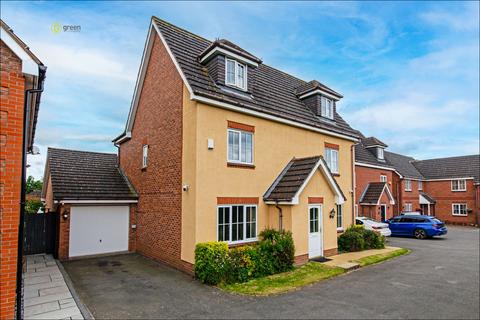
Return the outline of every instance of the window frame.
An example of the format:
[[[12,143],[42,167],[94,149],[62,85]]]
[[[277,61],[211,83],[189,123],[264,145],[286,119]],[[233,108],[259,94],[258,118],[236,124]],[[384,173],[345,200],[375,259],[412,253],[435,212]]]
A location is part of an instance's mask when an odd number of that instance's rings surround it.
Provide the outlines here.
[[[226,57],[225,58],[225,84],[228,86],[234,87],[240,89],[244,91],[247,91],[248,85],[247,81],[248,81],[247,73],[248,71],[247,65],[239,62],[237,60]],[[234,62],[234,83],[229,82],[228,79],[228,63],[229,61]],[[244,71],[244,86],[240,86],[238,82],[239,71],[239,66],[242,66]]]
[[[148,144],[144,144],[142,147],[142,169],[147,168],[148,164],[148,154],[149,146]]]
[[[254,204],[220,204],[222,205],[217,205],[216,210],[216,241],[221,242],[225,242],[230,245],[232,245],[244,243],[248,243],[258,241],[258,205]],[[233,207],[237,206],[243,206],[243,231],[244,239],[242,240],[232,241],[232,227],[233,223],[232,221]],[[229,229],[229,241],[219,240],[219,208],[229,208],[229,221],[228,225]],[[247,211],[247,207],[255,207],[255,238],[246,238],[247,224],[248,223],[246,219]],[[225,223],[222,224],[225,225]]]
[[[334,118],[334,101],[333,99],[322,96],[321,99],[321,110],[320,115],[325,118],[333,120]],[[326,108],[329,106],[328,102],[330,102],[330,108]],[[327,111],[328,109],[328,113]]]
[[[227,163],[237,164],[248,165],[254,165],[254,132],[231,128],[227,128]],[[247,134],[251,135],[252,139],[251,140],[251,162],[243,161],[241,159],[242,134]],[[229,150],[230,147],[229,142],[229,136],[230,132],[238,133],[239,135],[238,152],[238,160],[232,159],[230,159],[230,155]]]
[[[412,180],[410,179],[405,179],[405,186],[404,191],[411,192],[412,190]]]
[[[420,191],[423,191],[423,181],[419,180],[418,179],[418,183],[417,187],[419,188],[416,188]]]
[[[468,216],[468,208],[467,203],[452,203],[452,215],[455,216]],[[458,212],[461,212],[460,207],[460,206],[464,206],[465,207],[464,214],[460,213],[455,213],[455,207],[458,207]]]
[[[325,147],[324,153],[324,157],[328,167],[330,170],[332,174],[339,174],[339,150],[334,148]],[[328,152],[335,152],[336,154],[336,171],[332,170],[331,165],[332,164],[328,162],[327,153]],[[333,158],[331,155],[330,158],[329,156],[331,162]]]
[[[404,212],[412,212],[413,208],[413,207],[412,203],[405,203],[405,208]],[[408,208],[410,209],[407,209]]]
[[[380,147],[377,147],[377,158],[380,160],[384,160],[384,149]]]
[[[451,182],[451,191],[454,192],[462,192],[467,191],[467,180],[465,179],[452,179]],[[463,183],[463,188],[461,189],[459,188],[459,184],[461,180]],[[457,184],[457,188],[454,188],[454,182],[458,183]]]
[[[343,205],[339,204],[337,204],[336,207],[337,214],[336,221],[337,231],[339,231],[343,230]],[[339,222],[340,220],[340,224],[339,226]]]
[[[385,175],[381,174],[380,177],[380,182],[384,182],[386,183],[388,182],[388,178],[387,175]]]

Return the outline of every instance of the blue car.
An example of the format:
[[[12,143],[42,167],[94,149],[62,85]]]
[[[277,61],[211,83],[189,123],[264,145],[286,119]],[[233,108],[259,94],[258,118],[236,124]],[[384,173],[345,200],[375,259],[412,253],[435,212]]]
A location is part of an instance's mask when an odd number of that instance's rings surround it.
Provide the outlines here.
[[[440,220],[436,218],[431,216],[421,215],[402,215],[389,219],[387,222],[391,231],[391,236],[413,236],[418,239],[424,239],[428,237],[438,236],[442,235],[447,234],[447,229],[444,223]]]

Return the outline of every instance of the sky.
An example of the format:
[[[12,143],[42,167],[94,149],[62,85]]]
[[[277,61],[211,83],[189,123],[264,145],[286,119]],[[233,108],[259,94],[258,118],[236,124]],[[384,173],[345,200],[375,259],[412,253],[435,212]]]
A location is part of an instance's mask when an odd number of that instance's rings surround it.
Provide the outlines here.
[[[209,39],[226,38],[262,59],[264,63],[306,80],[318,80],[345,96],[337,105],[339,113],[353,127],[367,136],[375,136],[389,145],[388,150],[422,159],[479,153],[479,2],[473,2],[168,2],[15,2],[1,1],[1,17],[41,60],[48,68],[38,121],[35,142],[41,151],[40,155],[30,156],[28,173],[38,178],[43,177],[47,147],[55,147],[105,152],[117,152],[111,141],[124,130],[151,16],[156,16]],[[51,26],[55,24],[80,26],[80,32],[53,32]]]

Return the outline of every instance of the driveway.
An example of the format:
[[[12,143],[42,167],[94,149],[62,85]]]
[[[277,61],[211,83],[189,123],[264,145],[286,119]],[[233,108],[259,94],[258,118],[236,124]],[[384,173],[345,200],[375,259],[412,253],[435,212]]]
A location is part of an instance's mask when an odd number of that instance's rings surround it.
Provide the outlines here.
[[[282,295],[267,297],[251,297],[229,294],[212,287],[203,285],[182,273],[135,254],[75,261],[64,264],[75,286],[76,291],[96,318],[289,318],[479,318],[479,230],[452,226],[445,238],[418,240],[406,238],[390,238],[390,245],[412,249],[412,253],[378,265],[368,267]]]

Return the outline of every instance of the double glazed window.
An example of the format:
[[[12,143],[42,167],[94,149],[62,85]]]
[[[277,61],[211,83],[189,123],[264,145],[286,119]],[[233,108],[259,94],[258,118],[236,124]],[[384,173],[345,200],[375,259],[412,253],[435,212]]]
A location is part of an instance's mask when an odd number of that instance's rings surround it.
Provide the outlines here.
[[[228,129],[228,162],[238,163],[245,164],[253,164],[253,133],[234,129]]]
[[[381,160],[384,160],[384,149],[379,147],[377,149],[377,158]]]
[[[325,148],[325,160],[329,168],[332,173],[339,173],[338,160],[338,150],[329,148]]]
[[[334,104],[333,100],[327,98],[322,96],[321,99],[321,116],[324,117],[331,119],[335,118],[334,117]]]
[[[412,181],[408,179],[405,179],[405,191],[412,191],[412,186],[411,188]]]
[[[342,219],[343,221],[343,209],[342,205],[337,205],[337,228],[342,228],[343,226]]]
[[[309,232],[311,233],[315,233],[319,232],[319,208],[317,207],[311,207],[309,210]]]
[[[226,84],[237,87],[245,91],[247,87],[246,72],[246,66],[234,60],[226,58]]]
[[[466,191],[466,180],[464,179],[460,179],[458,180],[452,180],[451,183],[451,191]]]
[[[387,176],[385,175],[380,175],[380,182],[387,182]]]
[[[143,145],[142,154],[142,168],[146,168],[148,164],[148,145]]]
[[[418,181],[418,190],[423,190],[423,182],[422,181]]]
[[[453,203],[452,206],[452,215],[462,216],[466,216],[467,214],[467,204],[463,203]]]
[[[231,243],[251,241],[256,240],[257,234],[257,207],[254,205],[223,205],[218,207],[218,238],[217,236],[218,241],[223,241]]]
[[[411,212],[412,210],[412,203],[405,203],[405,206],[404,207],[406,212]]]

